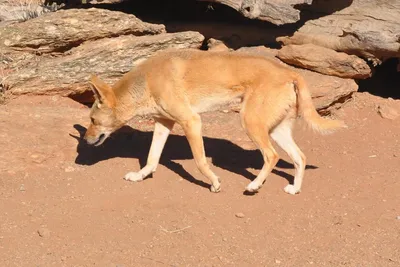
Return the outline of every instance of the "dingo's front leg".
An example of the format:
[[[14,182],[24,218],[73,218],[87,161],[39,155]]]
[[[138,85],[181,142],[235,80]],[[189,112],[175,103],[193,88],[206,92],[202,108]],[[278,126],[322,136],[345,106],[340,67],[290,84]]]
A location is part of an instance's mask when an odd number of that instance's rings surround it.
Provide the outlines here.
[[[151,174],[155,172],[159,162],[161,155],[163,149],[167,139],[173,127],[174,123],[173,121],[165,119],[157,119],[155,125],[152,141],[148,157],[146,166],[138,172],[130,172],[125,175],[124,179],[130,181],[136,182],[141,181]]]
[[[211,186],[210,190],[215,193],[220,192],[221,188],[220,178],[212,171],[206,159],[203,141],[201,130],[201,120],[199,114],[193,114],[189,119],[180,122],[184,130],[192,151],[193,156],[195,160],[197,166],[201,173],[208,178],[211,182]]]

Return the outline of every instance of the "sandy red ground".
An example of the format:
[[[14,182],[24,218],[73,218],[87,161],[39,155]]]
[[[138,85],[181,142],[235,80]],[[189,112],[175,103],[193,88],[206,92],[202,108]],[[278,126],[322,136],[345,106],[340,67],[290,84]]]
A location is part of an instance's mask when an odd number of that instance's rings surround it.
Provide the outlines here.
[[[139,169],[146,159],[152,133],[149,123],[135,121],[120,131],[98,148],[90,149],[78,144],[78,137],[83,133],[88,122],[89,109],[71,100],[54,97],[21,97],[0,107],[0,266],[309,266],[400,266],[400,199],[400,118],[393,120],[382,119],[376,112],[378,102],[389,103],[400,111],[400,101],[386,100],[366,94],[357,94],[354,100],[346,104],[335,115],[345,120],[350,128],[328,136],[317,135],[301,127],[297,127],[295,137],[308,159],[308,166],[301,194],[294,196],[284,193],[283,188],[293,177],[293,167],[287,156],[281,152],[282,159],[258,194],[251,196],[243,194],[244,189],[261,167],[261,156],[242,130],[236,113],[212,113],[203,115],[206,150],[213,169],[223,179],[222,192],[218,194],[210,193],[208,183],[195,166],[186,140],[178,126],[168,142],[158,170],[153,177],[140,183],[134,183],[123,180],[125,173]],[[236,213],[243,213],[243,218],[236,217]]]

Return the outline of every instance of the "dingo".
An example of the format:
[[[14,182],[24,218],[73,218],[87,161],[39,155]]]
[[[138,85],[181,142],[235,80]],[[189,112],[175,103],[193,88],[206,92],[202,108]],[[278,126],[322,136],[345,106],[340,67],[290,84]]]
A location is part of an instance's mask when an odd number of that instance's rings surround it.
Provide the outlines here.
[[[315,130],[324,134],[342,127],[346,127],[342,121],[326,119],[319,116],[315,109],[303,78],[299,74],[265,58],[240,53],[203,51],[191,49],[162,51],[146,60],[127,73],[111,87],[95,76],[91,77],[90,83],[96,99],[90,113],[91,123],[86,132],[84,138],[91,145],[100,146],[110,134],[122,126],[136,115],[151,115],[156,121],[151,145],[146,166],[137,172],[128,172],[123,179],[139,182],[155,171],[168,136],[176,122],[182,126],[191,148],[194,159],[201,173],[211,181],[211,192],[219,192],[221,188],[220,179],[211,169],[205,157],[202,135],[202,125],[199,113],[216,110],[236,101],[242,103],[240,113],[242,124],[251,140],[257,145],[263,156],[264,164],[258,176],[246,187],[247,192],[255,192],[261,188],[266,178],[278,161],[278,155],[271,143],[270,137],[287,153],[294,162],[295,170],[294,184],[285,186],[284,191],[290,194],[295,194],[300,192],[305,169],[306,159],[292,138],[292,127],[295,119],[300,115]]]

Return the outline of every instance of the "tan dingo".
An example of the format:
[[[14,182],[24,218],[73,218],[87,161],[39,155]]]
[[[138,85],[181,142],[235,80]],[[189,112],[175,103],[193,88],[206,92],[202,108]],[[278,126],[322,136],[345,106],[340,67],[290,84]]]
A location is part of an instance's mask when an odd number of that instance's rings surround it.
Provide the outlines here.
[[[266,178],[278,161],[278,155],[271,143],[270,137],[286,152],[294,162],[295,170],[294,184],[285,186],[284,191],[290,194],[295,194],[300,192],[306,164],[305,157],[292,138],[292,127],[295,119],[300,115],[315,130],[324,134],[346,125],[341,121],[326,119],[319,116],[314,107],[308,90],[302,77],[298,74],[276,63],[264,58],[244,54],[225,52],[215,52],[187,49],[183,50],[171,50],[158,53],[137,66],[125,75],[111,87],[93,75],[90,82],[96,98],[90,114],[91,122],[84,137],[87,143],[98,146],[113,132],[137,115],[152,115],[156,121],[152,142],[146,166],[139,171],[127,173],[124,179],[131,181],[141,181],[155,171],[168,136],[175,123],[181,124],[189,143],[195,160],[200,172],[211,181],[211,192],[219,192],[221,188],[220,180],[212,170],[206,159],[201,130],[202,126],[199,113],[216,110],[236,101],[242,103],[240,114],[242,124],[251,140],[257,145],[263,156],[264,164],[259,174],[245,189],[250,192],[256,192],[263,184]]]

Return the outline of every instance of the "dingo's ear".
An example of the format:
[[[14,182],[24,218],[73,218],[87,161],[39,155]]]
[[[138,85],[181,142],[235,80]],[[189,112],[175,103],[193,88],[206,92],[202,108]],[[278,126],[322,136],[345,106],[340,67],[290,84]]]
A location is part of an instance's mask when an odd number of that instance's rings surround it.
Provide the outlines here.
[[[89,84],[91,88],[94,93],[96,99],[98,99],[101,104],[105,104],[109,107],[114,107],[116,102],[114,93],[111,87],[106,83],[96,76],[95,75],[91,75]]]

